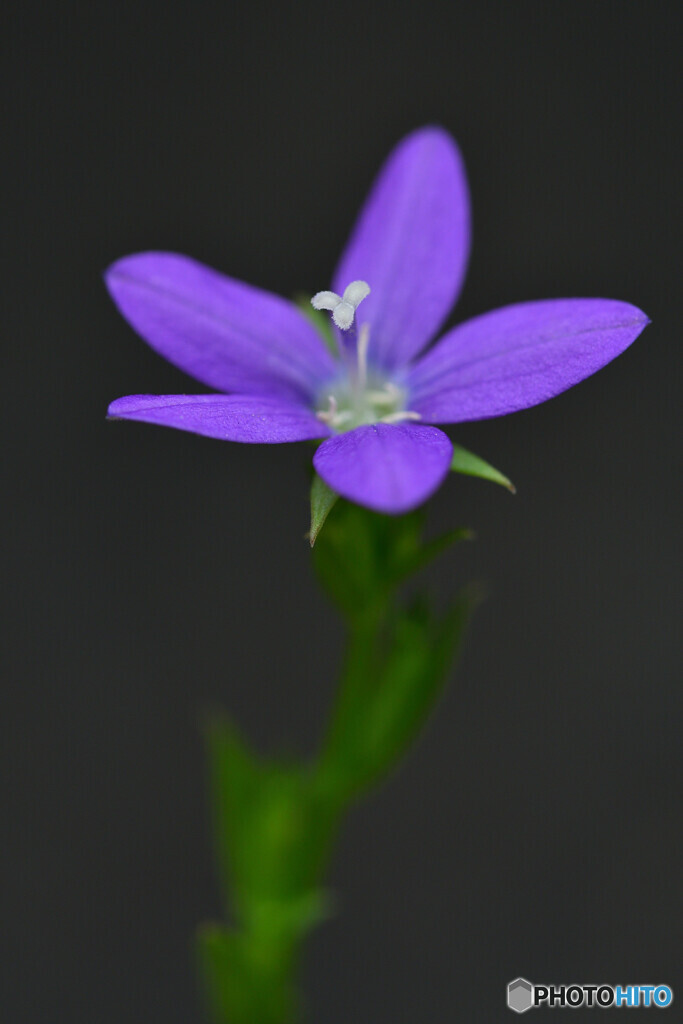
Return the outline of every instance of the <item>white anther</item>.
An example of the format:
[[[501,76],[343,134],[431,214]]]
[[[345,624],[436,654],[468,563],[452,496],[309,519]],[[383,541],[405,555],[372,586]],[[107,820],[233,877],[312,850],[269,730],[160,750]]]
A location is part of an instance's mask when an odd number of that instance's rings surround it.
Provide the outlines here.
[[[350,328],[353,322],[356,308],[360,303],[370,292],[370,288],[365,281],[354,281],[349,284],[345,290],[343,296],[331,291],[322,291],[313,296],[311,302],[314,308],[320,310],[324,309],[332,312],[332,320],[339,329],[346,330]]]

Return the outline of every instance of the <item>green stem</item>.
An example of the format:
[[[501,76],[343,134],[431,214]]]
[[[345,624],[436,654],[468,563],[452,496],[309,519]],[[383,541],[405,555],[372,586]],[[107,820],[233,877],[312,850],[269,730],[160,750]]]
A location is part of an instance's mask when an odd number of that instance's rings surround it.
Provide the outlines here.
[[[441,548],[423,542],[416,519],[389,520],[339,502],[315,547],[322,578],[344,613],[349,633],[341,681],[325,737],[317,757],[307,765],[255,757],[225,719],[213,720],[208,731],[217,861],[228,914],[234,926],[210,925],[199,934],[200,967],[216,1024],[293,1024],[301,1018],[301,1008],[296,986],[303,944],[310,931],[329,913],[329,902],[322,885],[337,834],[346,813],[362,794],[398,762],[414,739],[440,691],[467,616],[467,603],[462,601],[445,617],[435,616],[422,601],[403,608],[398,601],[399,584]]]
[[[391,613],[391,603],[388,598],[375,604],[350,622],[343,672],[325,739],[318,756],[318,771],[343,805],[351,798],[344,785],[340,786],[339,779],[356,774],[352,765],[358,766],[363,757],[359,729],[368,700],[380,670],[382,642]]]

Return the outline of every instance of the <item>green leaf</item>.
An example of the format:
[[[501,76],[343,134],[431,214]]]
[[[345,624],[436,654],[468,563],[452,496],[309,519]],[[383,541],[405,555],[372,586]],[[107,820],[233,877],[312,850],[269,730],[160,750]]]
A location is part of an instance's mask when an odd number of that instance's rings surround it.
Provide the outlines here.
[[[349,710],[330,739],[322,764],[330,786],[337,789],[347,800],[351,800],[380,780],[398,764],[421,731],[448,679],[472,612],[478,601],[478,594],[467,589],[445,616],[436,616],[421,602],[416,602],[411,608],[397,613],[385,641],[383,654],[372,678],[366,677],[362,697]]]
[[[421,569],[454,544],[475,539],[475,534],[473,530],[464,528],[455,528],[430,540],[424,542],[421,548],[402,566],[400,578],[405,578]]]
[[[339,353],[337,342],[332,326],[332,322],[328,314],[321,310],[316,310],[311,304],[311,297],[305,294],[299,293],[293,298],[296,304],[304,315],[312,324],[320,334],[326,346],[333,356],[338,357]]]
[[[453,445],[453,456],[451,464],[451,470],[462,474],[479,477],[504,486],[512,493],[516,493],[516,489],[510,480],[503,474],[478,456],[457,445]]]
[[[270,913],[273,920],[283,917],[283,905],[305,903],[318,883],[337,821],[337,807],[328,806],[308,765],[295,765],[282,761],[257,759],[246,747],[229,720],[222,716],[209,720],[207,731],[212,803],[217,862],[226,897],[241,925],[252,927],[257,919],[261,932]]]
[[[339,497],[316,473],[312,483],[310,496],[311,508],[311,517],[309,537],[311,547],[313,547],[329,513]]]

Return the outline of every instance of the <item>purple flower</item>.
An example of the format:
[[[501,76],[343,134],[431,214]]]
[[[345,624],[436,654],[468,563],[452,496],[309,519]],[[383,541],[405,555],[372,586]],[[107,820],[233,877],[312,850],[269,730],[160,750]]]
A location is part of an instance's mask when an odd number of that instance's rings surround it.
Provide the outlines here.
[[[555,396],[601,368],[634,341],[649,320],[638,308],[618,300],[564,299],[519,303],[477,317],[452,329],[425,352],[456,299],[464,277],[470,244],[469,198],[463,162],[453,139],[440,128],[426,127],[401,140],[381,170],[338,265],[330,291],[316,294],[313,304],[333,312],[337,352],[333,353],[309,319],[292,302],[222,275],[186,257],[168,253],[145,253],[122,258],[107,271],[106,282],[119,311],[155,350],[218,394],[123,397],[110,405],[109,416],[169,426],[220,439],[254,444],[324,439],[313,457],[316,471],[334,492],[377,511],[400,514],[420,504],[439,486],[450,468],[453,447],[447,435],[435,425],[489,418],[525,409]]]

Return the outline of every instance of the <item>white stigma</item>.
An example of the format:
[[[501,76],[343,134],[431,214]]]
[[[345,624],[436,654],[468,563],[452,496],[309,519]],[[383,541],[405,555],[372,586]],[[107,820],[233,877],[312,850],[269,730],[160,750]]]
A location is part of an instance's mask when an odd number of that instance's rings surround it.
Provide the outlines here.
[[[331,291],[322,291],[313,296],[311,303],[316,310],[327,310],[331,312],[333,321],[340,330],[348,330],[353,324],[356,309],[360,303],[370,292],[370,287],[366,282],[359,280],[350,283],[346,288],[342,297]]]

